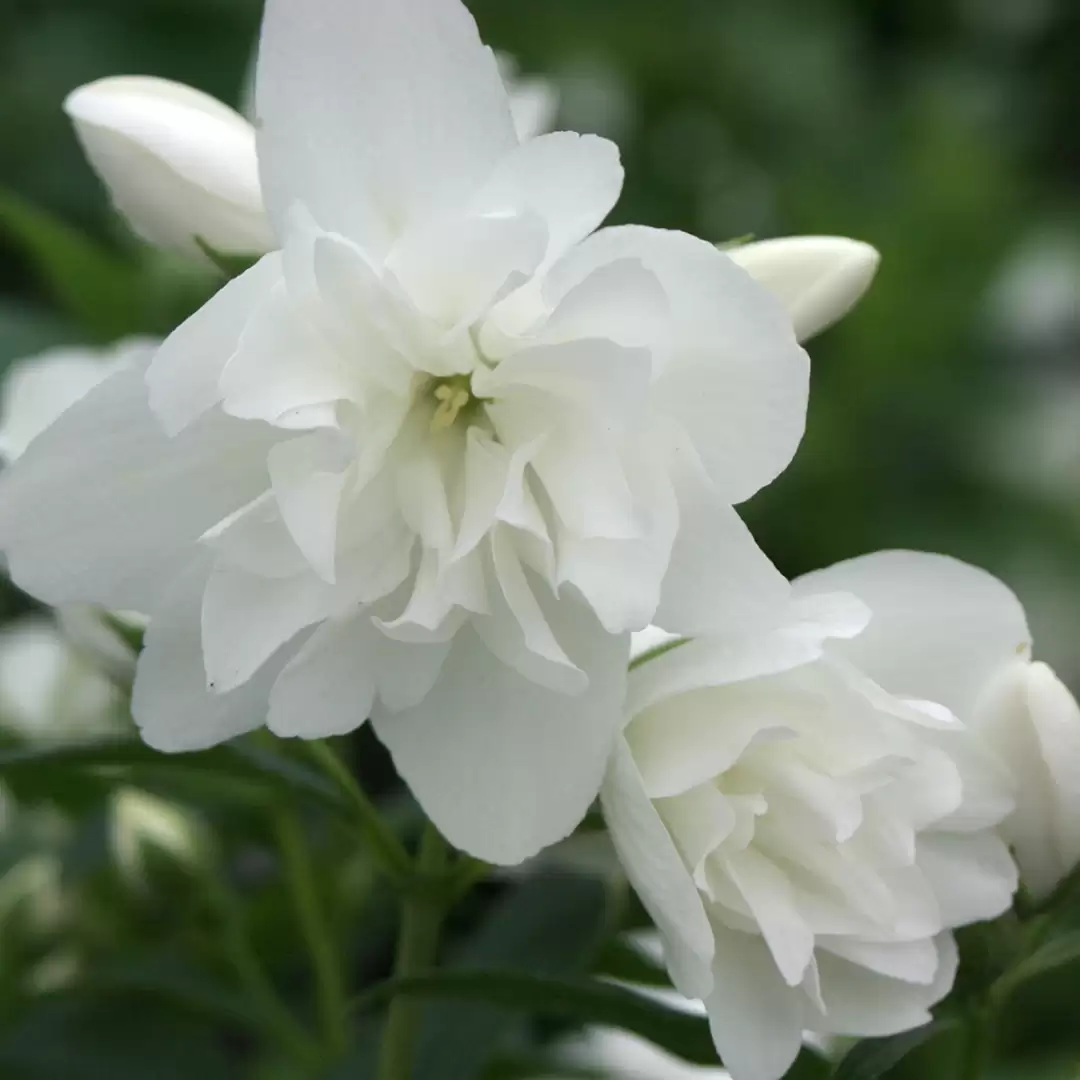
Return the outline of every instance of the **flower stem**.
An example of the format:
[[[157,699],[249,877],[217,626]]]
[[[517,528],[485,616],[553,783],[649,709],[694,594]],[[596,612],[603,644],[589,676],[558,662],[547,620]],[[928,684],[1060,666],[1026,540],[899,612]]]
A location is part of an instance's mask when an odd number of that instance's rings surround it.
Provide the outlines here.
[[[359,785],[348,768],[331,747],[323,740],[314,740],[307,744],[309,753],[322,769],[339,787],[349,800],[355,813],[358,830],[385,872],[399,884],[407,881],[412,871],[411,861],[405,849],[394,833],[388,828],[378,810]]]
[[[321,1055],[310,1035],[278,996],[271,981],[264,971],[248,937],[242,905],[237,897],[221,878],[217,868],[207,867],[200,877],[207,900],[220,924],[225,952],[244,991],[260,1017],[264,1032],[295,1060],[309,1067],[321,1065]]]
[[[344,1053],[347,1043],[345,992],[344,979],[326,916],[317,893],[314,871],[300,823],[292,810],[283,809],[276,814],[275,827],[288,885],[299,925],[309,953],[315,978],[318,1007],[322,1031],[327,1050],[335,1059]]]
[[[984,1080],[992,1060],[993,1042],[993,1009],[988,1005],[982,1005],[973,1012],[968,1021],[967,1030],[967,1040],[961,1076],[961,1080]]]
[[[400,978],[418,975],[428,970],[436,963],[441,927],[447,904],[445,895],[434,884],[445,872],[450,850],[434,826],[428,823],[421,841],[415,869],[416,885],[405,897],[398,940],[394,976]],[[410,1080],[419,1025],[421,1004],[417,999],[402,996],[394,999],[390,1005],[382,1037],[377,1080]]]

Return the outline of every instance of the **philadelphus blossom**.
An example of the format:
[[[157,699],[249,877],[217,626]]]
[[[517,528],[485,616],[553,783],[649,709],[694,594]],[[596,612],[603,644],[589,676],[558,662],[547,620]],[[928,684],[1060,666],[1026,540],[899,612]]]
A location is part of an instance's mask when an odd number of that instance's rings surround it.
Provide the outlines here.
[[[631,631],[655,621],[685,635],[771,624],[789,589],[732,510],[787,466],[803,433],[809,366],[782,305],[715,247],[683,234],[630,227],[595,231],[617,199],[623,178],[616,147],[602,139],[560,132],[520,143],[495,61],[458,0],[268,0],[257,73],[259,182],[279,248],[227,286],[166,341],[147,368],[121,372],[65,413],[0,481],[0,542],[19,585],[50,603],[91,602],[152,617],[133,690],[133,712],[148,744],[167,751],[197,750],[265,724],[281,736],[320,737],[354,730],[368,715],[424,809],[451,842],[489,861],[515,863],[571,832],[597,793],[620,720]]]
[[[121,76],[105,78],[75,89],[64,104],[90,162],[108,188],[115,205],[137,234],[153,244],[189,255],[201,255],[199,240],[222,254],[263,254],[277,246],[274,230],[261,195],[255,127],[235,110],[202,92],[178,83],[154,77]],[[500,56],[500,65],[516,129],[522,142],[547,130],[557,108],[557,95],[549,83],[539,78],[519,79],[512,59]]]
[[[803,1033],[882,1036],[920,1025],[952,986],[957,952],[948,930],[1007,910],[1018,879],[1014,863],[994,828],[1011,810],[1008,777],[945,707],[918,697],[891,695],[845,655],[894,614],[840,591],[826,573],[824,581],[797,582],[792,607],[780,627],[759,635],[729,635],[681,643],[642,662],[630,675],[626,723],[601,794],[605,817],[624,868],[661,932],[671,978],[683,995],[704,1000],[718,1051],[735,1080],[777,1080],[799,1053]],[[899,626],[894,647],[917,650]]]
[[[1000,829],[1016,855],[1025,887],[1037,899],[1045,896],[1080,863],[1080,706],[1047,664],[1032,661],[1031,635],[1021,603],[1007,586],[981,569],[944,557],[909,552],[886,552],[843,563],[805,579],[816,588],[852,590],[872,605],[876,617],[865,634],[843,646],[846,655],[889,691],[936,699],[949,707],[981,738],[1013,776],[1017,808]]]

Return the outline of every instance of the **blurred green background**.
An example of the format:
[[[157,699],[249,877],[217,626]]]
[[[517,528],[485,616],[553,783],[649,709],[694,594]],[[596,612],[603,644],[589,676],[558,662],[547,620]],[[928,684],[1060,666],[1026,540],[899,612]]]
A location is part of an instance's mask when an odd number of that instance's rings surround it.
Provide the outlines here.
[[[523,72],[553,79],[561,97],[560,126],[610,135],[622,148],[629,177],[616,219],[682,229],[716,241],[752,234],[835,233],[868,240],[884,254],[880,277],[857,312],[811,345],[813,386],[807,438],[792,469],[746,509],[759,540],[789,575],[881,547],[928,547],[980,563],[1011,582],[1029,608],[1039,655],[1080,689],[1080,211],[1080,3],[1058,0],[471,0],[486,40],[517,57]],[[222,974],[213,902],[206,911],[189,868],[117,866],[116,783],[89,768],[61,774],[28,769],[9,781],[14,792],[0,865],[0,1079],[295,1077],[211,992]],[[52,346],[166,332],[214,287],[213,280],[140,249],[113,215],[60,110],[67,91],[109,73],[146,73],[184,81],[237,105],[246,82],[260,9],[259,0],[0,0],[0,310],[0,366]],[[301,1010],[309,994],[275,861],[265,793],[147,765],[138,786],[195,807],[221,834],[217,853],[260,954]],[[556,889],[541,874],[521,892],[490,884],[461,917],[454,944],[467,963],[501,933],[519,942],[522,963],[582,964],[593,942],[590,919],[613,917],[588,882]],[[301,808],[351,969],[360,983],[385,970],[392,921],[369,870],[344,839],[306,805]],[[1003,1076],[1080,1077],[1080,969],[1029,993],[1006,1033]],[[75,279],[57,282],[14,226],[14,195],[89,238],[122,287],[105,291],[92,259]],[[424,1076],[470,1076],[514,1045],[521,1069],[545,1032],[502,1029],[467,1011],[440,1022],[488,1048],[426,1065]],[[347,748],[377,788],[391,784],[378,751],[362,736]],[[7,619],[25,611],[28,602],[8,590],[0,603]],[[44,851],[32,888],[12,877]],[[547,888],[571,909],[553,914]]]

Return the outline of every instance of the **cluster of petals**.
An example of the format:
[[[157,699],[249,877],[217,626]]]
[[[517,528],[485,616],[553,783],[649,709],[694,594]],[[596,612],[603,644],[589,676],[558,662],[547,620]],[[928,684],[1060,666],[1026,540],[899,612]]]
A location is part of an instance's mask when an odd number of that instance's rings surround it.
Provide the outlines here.
[[[269,0],[264,21],[256,87],[258,184],[273,234],[272,250],[169,337],[148,366],[132,365],[70,408],[0,480],[0,540],[17,583],[49,603],[91,602],[152,617],[134,688],[133,711],[148,743],[170,752],[205,747],[266,723],[280,735],[318,737],[350,731],[369,717],[422,805],[452,843],[492,861],[516,862],[570,832],[596,795],[619,723],[630,634],[653,620],[687,635],[768,622],[788,588],[732,510],[787,466],[803,433],[809,367],[783,304],[716,247],[683,234],[630,227],[596,231],[618,198],[623,176],[616,147],[602,139],[563,132],[520,141],[495,59],[458,0],[319,0],[316,6]]]
[[[1029,648],[1022,609],[1008,589],[989,575],[944,557],[898,552],[864,557],[796,581],[788,614],[773,630],[757,635],[725,635],[679,644],[643,662],[631,673],[626,724],[602,791],[605,816],[621,862],[662,933],[670,974],[682,994],[705,1000],[716,1045],[735,1080],[777,1080],[799,1052],[803,1031],[858,1036],[884,1036],[921,1025],[952,986],[957,962],[950,929],[996,916],[1010,907],[1018,871],[998,827],[1014,813],[1014,779],[979,735],[970,710],[1003,661]]]

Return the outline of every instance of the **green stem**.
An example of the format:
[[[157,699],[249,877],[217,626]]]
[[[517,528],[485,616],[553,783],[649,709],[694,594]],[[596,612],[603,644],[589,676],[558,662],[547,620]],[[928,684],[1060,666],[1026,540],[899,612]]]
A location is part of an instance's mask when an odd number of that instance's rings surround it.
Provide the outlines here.
[[[994,1009],[989,1005],[984,1005],[977,1008],[969,1018],[967,1028],[967,1042],[961,1076],[961,1080],[984,1080],[992,1060],[994,1024]]]
[[[400,884],[407,881],[412,871],[411,861],[405,849],[396,836],[386,825],[378,810],[358,784],[350,771],[328,744],[320,740],[315,740],[307,744],[309,753],[324,771],[338,785],[349,800],[356,815],[356,824],[362,836],[388,875]]]
[[[316,984],[317,999],[322,1031],[328,1050],[335,1059],[343,1054],[347,1046],[346,999],[344,980],[332,935],[316,889],[314,870],[302,829],[296,815],[287,809],[277,812],[275,824],[278,842],[297,919],[309,953]]]
[[[263,1028],[268,1037],[278,1043],[282,1050],[299,1062],[311,1067],[319,1067],[323,1057],[308,1033],[278,996],[271,981],[264,971],[247,934],[245,916],[239,899],[221,879],[213,867],[209,867],[201,877],[206,897],[220,924],[225,950],[238,981],[261,1018]]]
[[[444,840],[429,822],[422,838],[416,866],[416,886],[405,897],[398,940],[394,976],[400,978],[423,974],[435,965],[446,900],[433,885],[445,871],[450,852]],[[391,1002],[383,1032],[377,1080],[410,1080],[422,1006],[416,998],[400,997]]]

